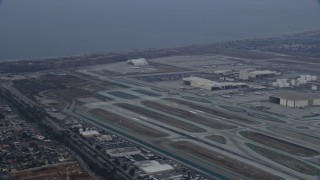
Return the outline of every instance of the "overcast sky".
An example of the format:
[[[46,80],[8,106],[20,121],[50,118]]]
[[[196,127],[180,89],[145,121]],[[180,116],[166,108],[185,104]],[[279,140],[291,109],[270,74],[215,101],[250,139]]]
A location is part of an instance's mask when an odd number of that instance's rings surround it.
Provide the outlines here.
[[[312,30],[320,28],[320,11],[319,0],[0,0],[0,58],[61,56],[75,54],[124,50],[135,48],[164,47],[170,47],[202,43],[208,43],[232,40],[242,38],[265,37]]]
[[[277,8],[283,9],[298,8],[296,7],[303,8],[316,8],[310,4],[305,1],[314,1],[315,6],[319,0],[99,0],[101,1],[105,1],[111,6],[115,8],[139,8],[137,9],[144,8],[175,8],[196,9],[200,8],[211,9],[221,8],[226,9],[242,9],[247,8],[251,9],[252,8],[256,9],[258,8],[265,9],[269,8],[274,9],[279,9]],[[86,0],[80,0],[79,2],[85,3],[89,1]]]
[[[170,9],[247,9],[288,9],[300,7],[298,8],[302,9],[315,8],[319,8],[318,3],[320,6],[320,0],[78,0],[76,3],[87,4],[89,9],[91,6],[96,8],[95,3],[102,3],[108,6],[113,9],[146,9],[144,8],[153,9],[161,9],[165,8]],[[32,4],[37,3],[52,5],[56,6],[55,2],[51,0],[10,0],[10,1],[14,3],[28,3]],[[61,6],[70,7],[78,7],[73,1],[62,1]],[[0,5],[3,1],[4,4],[8,0],[0,0]],[[306,1],[314,1],[314,3],[306,3]],[[54,0],[59,2],[61,0]]]

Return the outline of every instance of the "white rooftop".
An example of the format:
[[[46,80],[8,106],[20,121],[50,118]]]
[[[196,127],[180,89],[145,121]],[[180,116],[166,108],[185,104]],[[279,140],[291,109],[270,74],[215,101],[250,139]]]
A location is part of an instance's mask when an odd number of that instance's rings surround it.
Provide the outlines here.
[[[144,172],[148,174],[154,174],[163,172],[173,170],[175,169],[170,165],[168,164],[160,164],[158,161],[152,160],[148,161],[144,161],[138,162],[138,167]]]
[[[80,134],[84,136],[91,136],[100,135],[100,133],[99,132],[94,130],[89,130],[91,131],[81,131]]]
[[[260,71],[256,70],[256,71],[249,72],[252,74],[259,75],[271,74],[275,74],[277,72],[273,71],[266,70]]]
[[[194,76],[190,77],[183,78],[183,80],[190,81],[196,81],[194,80],[203,81],[212,81],[210,80],[198,77],[192,77]]]
[[[238,82],[219,82],[206,79],[197,77],[190,77],[186,78],[183,78],[184,81],[196,81],[201,82],[198,84],[206,84],[210,85],[214,87],[218,87],[231,86],[238,86],[247,85],[246,83]]]
[[[127,61],[127,63],[129,63],[135,66],[149,65],[148,64],[148,63],[146,59],[144,58],[139,58],[137,59],[132,59]]]

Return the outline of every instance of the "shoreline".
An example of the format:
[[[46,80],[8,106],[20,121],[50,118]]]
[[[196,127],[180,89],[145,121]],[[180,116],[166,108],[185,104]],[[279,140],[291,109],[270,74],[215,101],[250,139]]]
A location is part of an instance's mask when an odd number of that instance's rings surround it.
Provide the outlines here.
[[[171,56],[194,55],[222,55],[257,60],[274,59],[282,55],[283,58],[290,58],[299,61],[317,63],[320,56],[320,30],[315,30],[311,31],[285,35],[277,37],[261,38],[256,38],[206,44],[197,44],[186,46],[170,48],[154,48],[138,49],[115,52],[90,54],[86,54],[73,56],[38,58],[31,59],[9,60],[0,61],[0,73],[4,74],[7,73],[9,74],[34,72],[50,70],[55,70],[77,68],[88,66],[113,63],[123,61],[130,59],[141,58],[151,59]]]
[[[242,38],[241,38],[233,40],[228,40],[209,43],[196,43],[188,45],[175,46],[171,47],[153,48],[145,48],[122,50],[118,50],[106,52],[100,52],[84,53],[69,55],[56,56],[38,57],[30,57],[11,59],[0,59],[0,63],[7,62],[14,62],[29,61],[33,61],[52,60],[68,58],[73,58],[89,56],[96,55],[106,55],[114,53],[118,54],[123,53],[137,52],[136,51],[140,52],[152,50],[164,50],[177,49],[190,47],[195,46],[207,46],[215,44],[221,44],[230,43],[236,41],[242,41],[261,40],[279,38],[285,38],[294,36],[298,35],[302,35],[315,33],[319,33],[320,29],[312,29],[314,30],[310,30],[302,31],[292,32],[285,34],[275,35],[263,37]]]

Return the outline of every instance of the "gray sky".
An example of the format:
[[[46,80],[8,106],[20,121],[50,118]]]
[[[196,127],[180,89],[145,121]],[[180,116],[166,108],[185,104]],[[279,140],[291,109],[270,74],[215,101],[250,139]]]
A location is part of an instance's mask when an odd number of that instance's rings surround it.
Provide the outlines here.
[[[307,8],[315,8],[311,6],[310,7],[310,3],[305,3],[305,1],[314,1],[314,4],[316,4],[318,0],[289,0],[291,1],[285,0],[244,0],[246,1],[238,0],[129,0],[131,1],[125,0],[114,0],[107,2],[114,8],[136,8],[140,9],[149,8],[164,8],[173,9],[171,8],[178,9],[210,9],[244,9],[246,8],[251,9],[255,9],[259,8],[264,9],[286,9],[292,7],[298,7],[302,9]],[[291,4],[288,7],[288,1]]]
[[[169,47],[225,41],[237,39],[257,37],[266,37],[311,30],[320,29],[320,21],[319,0],[0,0],[1,4],[0,9],[0,59],[13,58],[57,56],[97,52],[105,52],[131,49],[136,48],[153,48]]]

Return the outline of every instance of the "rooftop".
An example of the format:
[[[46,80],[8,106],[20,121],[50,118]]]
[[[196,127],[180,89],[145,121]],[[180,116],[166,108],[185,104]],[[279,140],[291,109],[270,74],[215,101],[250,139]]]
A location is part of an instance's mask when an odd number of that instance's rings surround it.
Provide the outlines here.
[[[197,77],[190,77],[186,78],[183,78],[184,81],[198,81],[198,84],[201,85],[207,84],[208,85],[212,85],[214,87],[232,86],[238,86],[247,85],[246,83],[238,82],[219,82],[206,79]]]
[[[89,130],[91,131],[83,131],[79,133],[84,136],[89,136],[100,135],[100,133],[94,130]]]
[[[269,71],[269,70],[258,71],[259,70],[250,72],[251,74],[260,75],[270,74],[274,74],[277,72],[273,71]]]
[[[271,95],[272,97],[276,97],[284,99],[297,101],[302,100],[309,100],[316,99],[320,98],[320,96],[317,96],[304,93],[292,92],[290,92],[286,91],[288,92],[283,92],[275,94],[276,95]]]
[[[132,59],[127,61],[127,63],[131,64],[135,66],[149,65],[148,64],[148,63],[146,59],[144,58],[140,58],[138,59]]]
[[[138,163],[138,167],[144,172],[148,174],[160,173],[161,172],[173,170],[175,169],[170,165],[166,164],[161,164],[157,161],[153,160],[149,161],[148,160],[146,161],[142,161]]]

